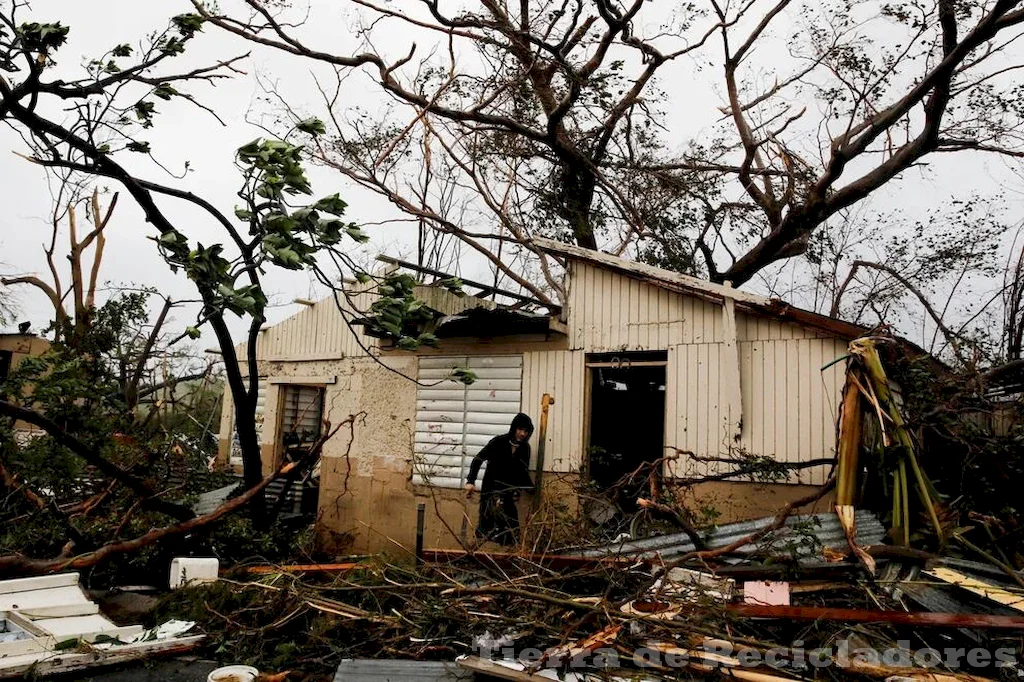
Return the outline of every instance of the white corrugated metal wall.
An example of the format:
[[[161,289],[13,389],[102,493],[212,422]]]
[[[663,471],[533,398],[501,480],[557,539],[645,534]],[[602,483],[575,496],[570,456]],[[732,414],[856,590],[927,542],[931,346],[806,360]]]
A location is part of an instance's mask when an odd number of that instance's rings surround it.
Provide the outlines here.
[[[521,409],[523,362],[522,355],[501,356],[423,357],[419,359],[416,424],[414,454],[413,482],[417,484],[456,488],[464,484],[471,460],[487,442],[495,436],[508,432],[512,419]],[[468,367],[476,376],[476,381],[467,385],[449,378],[454,367]]]
[[[327,360],[365,356],[364,347],[369,348],[377,344],[377,340],[364,334],[361,326],[354,326],[350,329],[338,307],[351,311],[351,316],[362,317],[373,302],[375,294],[365,293],[353,294],[351,303],[343,296],[337,295],[337,305],[331,295],[261,332],[257,347],[259,361],[296,361]]]
[[[740,374],[743,428],[739,441],[733,440],[730,425],[733,421],[723,367],[726,351],[722,306],[670,291],[581,262],[571,262],[568,301],[569,350],[524,353],[523,408],[536,418],[545,391],[554,397],[546,449],[547,468],[557,471],[577,470],[583,460],[586,402],[586,353],[638,350],[668,350],[666,409],[666,444],[704,456],[723,456],[733,448],[797,463],[830,456],[834,453],[834,425],[843,379],[842,363],[822,372],[820,368],[845,353],[847,342],[792,323],[737,313],[737,333]],[[828,468],[817,467],[794,475],[790,480],[817,484],[824,481]],[[679,475],[709,472],[710,466],[690,461],[676,468]]]

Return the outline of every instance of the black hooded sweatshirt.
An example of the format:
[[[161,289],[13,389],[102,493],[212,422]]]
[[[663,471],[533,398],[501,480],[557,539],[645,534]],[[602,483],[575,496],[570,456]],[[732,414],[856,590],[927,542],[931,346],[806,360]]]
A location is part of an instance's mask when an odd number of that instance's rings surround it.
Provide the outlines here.
[[[508,433],[497,436],[489,441],[472,460],[466,483],[474,484],[482,464],[486,461],[487,465],[480,489],[482,493],[499,492],[512,488],[533,489],[533,484],[529,472],[531,450],[528,440],[534,429],[532,421],[528,415],[519,412],[513,420]],[[512,448],[512,439],[517,428],[524,428],[528,433],[527,439],[520,443],[513,453]]]

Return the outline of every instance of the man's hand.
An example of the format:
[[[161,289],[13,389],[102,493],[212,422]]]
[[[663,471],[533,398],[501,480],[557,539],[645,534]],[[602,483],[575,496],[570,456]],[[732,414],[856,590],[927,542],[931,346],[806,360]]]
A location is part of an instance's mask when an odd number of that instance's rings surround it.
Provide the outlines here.
[[[472,497],[472,495],[476,489],[476,485],[472,483],[468,483],[464,486],[467,493],[467,497]]]

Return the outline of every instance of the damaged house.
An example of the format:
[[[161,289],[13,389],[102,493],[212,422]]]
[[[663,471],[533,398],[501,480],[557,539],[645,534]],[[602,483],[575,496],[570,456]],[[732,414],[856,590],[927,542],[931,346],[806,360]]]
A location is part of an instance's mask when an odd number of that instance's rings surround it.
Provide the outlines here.
[[[578,508],[580,482],[604,487],[646,462],[658,462],[663,476],[693,478],[730,470],[735,460],[766,458],[795,466],[772,481],[736,477],[697,484],[684,503],[715,511],[720,522],[762,516],[825,482],[835,450],[835,426],[845,377],[842,362],[849,341],[866,333],[863,328],[742,291],[605,254],[545,240],[534,243],[565,266],[565,306],[545,306],[520,295],[466,282],[467,297],[425,283],[416,293],[437,315],[438,346],[402,351],[344,317],[331,296],[262,331],[256,352],[261,380],[258,410],[265,472],[276,466],[288,450],[316,440],[326,419],[335,425],[358,414],[353,430],[344,429],[325,445],[316,485],[303,483],[315,497],[318,537],[327,548],[357,553],[415,547],[418,506],[425,505],[425,546],[453,549],[472,536],[478,505],[461,490],[472,458],[491,437],[506,432],[514,414],[526,411],[539,426],[532,438],[532,470],[543,500],[564,509]],[[233,406],[226,392],[221,431],[221,459],[230,461]],[[452,378],[453,368],[468,368],[476,377],[468,386]],[[352,296],[360,310],[368,309],[374,294],[369,288]],[[428,279],[444,275],[418,268]],[[830,507],[826,497],[814,511]]]

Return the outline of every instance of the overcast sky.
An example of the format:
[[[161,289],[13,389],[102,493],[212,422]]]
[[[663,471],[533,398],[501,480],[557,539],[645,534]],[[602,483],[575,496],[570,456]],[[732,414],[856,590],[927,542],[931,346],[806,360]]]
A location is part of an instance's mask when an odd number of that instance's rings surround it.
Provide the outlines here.
[[[175,180],[153,166],[137,162],[144,177],[194,190],[230,213],[240,179],[232,162],[235,149],[263,133],[245,121],[248,112],[269,110],[267,105],[258,101],[262,93],[257,75],[277,85],[298,110],[322,115],[308,64],[241,42],[210,26],[190,47],[182,65],[200,65],[250,51],[254,53],[243,67],[248,73],[212,87],[192,86],[188,89],[222,117],[226,126],[182,102],[160,105],[155,127],[145,135],[160,161],[176,174],[182,172],[186,159],[191,169],[184,180]],[[59,52],[60,74],[121,42],[138,43],[147,33],[164,27],[169,16],[190,10],[187,0],[32,0],[32,12],[23,14],[22,20],[61,21],[71,27],[70,43]],[[16,135],[5,129],[0,131],[0,203],[4,208],[0,222],[0,273],[46,272],[41,245],[49,238],[52,197],[44,172],[7,151],[25,149]],[[1010,192],[1010,214],[1023,215],[1016,179],[1002,161],[957,155],[933,161],[929,166],[914,170],[879,194],[872,204],[882,210],[897,205],[924,217],[945,197],[1003,185]],[[176,298],[192,298],[195,292],[181,274],[173,275],[162,262],[150,238],[155,234],[143,221],[137,208],[124,193],[109,232],[102,279],[116,284],[129,283],[151,285]],[[669,96],[667,125],[684,142],[707,125],[721,99],[710,69],[694,72],[692,63],[668,72],[661,84]],[[310,44],[342,54],[359,46],[350,29],[354,24],[349,3],[338,0],[313,0],[311,20],[304,30]],[[397,215],[387,203],[346,183],[338,174],[311,167],[316,196],[339,192],[350,204],[349,218],[360,223],[376,223]],[[323,294],[306,274],[275,272],[267,278],[267,288],[278,305],[268,315],[273,322],[299,310],[290,300]],[[372,238],[367,253],[411,254],[414,230],[394,224],[368,230]],[[185,226],[189,239],[223,241],[223,236],[204,215],[176,202],[164,202],[169,212]],[[347,80],[343,101],[372,109],[385,106],[369,77]],[[23,290],[18,299],[21,320],[31,320],[37,330],[53,316],[42,297]],[[422,37],[398,27],[383,33],[378,48],[401,54]],[[464,275],[484,275],[480,264],[469,264]],[[771,51],[761,57],[770,69]],[[178,316],[181,327],[189,322],[186,316]]]

